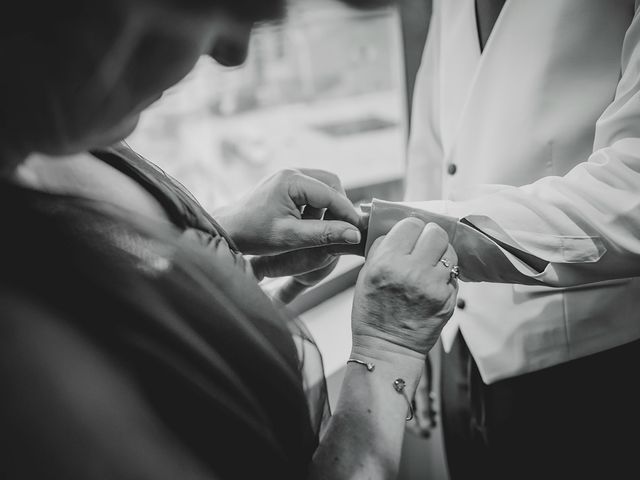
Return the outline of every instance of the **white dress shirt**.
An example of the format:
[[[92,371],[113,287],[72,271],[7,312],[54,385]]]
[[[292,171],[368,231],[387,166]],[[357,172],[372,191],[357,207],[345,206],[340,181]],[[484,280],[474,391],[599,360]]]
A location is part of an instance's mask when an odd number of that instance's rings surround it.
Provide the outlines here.
[[[374,202],[369,241],[388,230],[401,217],[410,213],[441,224],[449,233],[460,259],[463,282],[460,293],[466,308],[458,310],[443,332],[443,343],[448,349],[459,327],[487,383],[582,357],[640,338],[640,279],[630,278],[640,274],[640,25],[639,2],[628,0],[508,0],[481,55],[475,19],[474,0],[435,0],[429,35],[416,85],[407,177],[406,206]]]

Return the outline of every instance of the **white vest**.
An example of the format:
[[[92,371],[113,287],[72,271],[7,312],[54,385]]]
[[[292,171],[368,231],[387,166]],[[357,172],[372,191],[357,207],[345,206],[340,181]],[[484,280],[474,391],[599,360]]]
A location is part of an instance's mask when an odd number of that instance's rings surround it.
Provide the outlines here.
[[[597,121],[614,100],[621,75],[623,42],[635,16],[635,0],[507,0],[481,56],[475,16],[475,0],[435,0],[429,36],[416,82],[407,178],[407,201],[444,199],[473,206],[473,201],[509,186],[520,187],[545,177],[563,176],[593,155]],[[633,278],[575,287],[530,286],[492,283],[462,283],[460,293],[466,307],[457,311],[443,333],[444,346],[448,349],[459,327],[487,383],[544,368],[597,352],[640,338],[640,279]],[[534,190],[540,202],[554,202],[554,188]],[[560,215],[549,217],[549,235],[563,228]],[[640,183],[634,178],[630,187],[640,199]],[[640,143],[632,143],[631,154],[640,156]],[[485,213],[491,217],[491,203],[484,201]],[[584,202],[584,198],[577,194],[571,201]],[[640,115],[626,120],[636,123]]]

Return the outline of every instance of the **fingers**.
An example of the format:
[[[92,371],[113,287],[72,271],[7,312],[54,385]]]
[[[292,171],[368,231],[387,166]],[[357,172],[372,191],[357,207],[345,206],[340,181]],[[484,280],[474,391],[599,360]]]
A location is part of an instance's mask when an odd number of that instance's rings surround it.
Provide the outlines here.
[[[309,287],[299,282],[294,278],[289,278],[281,288],[277,290],[273,298],[281,303],[285,305],[289,304],[292,301],[305,290]]]
[[[395,224],[386,236],[385,236],[377,250],[381,253],[404,255],[411,254],[422,232],[425,227],[425,223],[420,219],[412,217],[408,217]]]
[[[366,237],[364,236],[359,244],[350,245],[352,244],[340,244],[330,245],[325,247],[330,253],[337,256],[344,255],[354,255],[364,257],[364,252],[366,244]]]
[[[448,283],[453,286],[457,291],[458,287],[458,275],[451,275],[454,267],[458,266],[458,257],[453,247],[454,246],[449,245],[449,247],[443,258],[446,258],[447,262],[452,266],[449,268],[447,268],[449,277],[448,279]]]
[[[458,256],[455,250],[451,244],[449,244],[447,249],[443,256],[443,259],[447,259],[446,260],[451,266],[451,268],[458,265]]]
[[[370,214],[357,210],[357,214],[359,218],[359,220],[357,224],[358,228],[362,231],[367,231],[370,217]],[[330,211],[326,211],[322,218],[326,220],[339,220]]]
[[[361,239],[360,244],[354,244],[340,243],[326,246],[329,252],[336,255],[350,254],[364,256],[365,239]],[[305,220],[313,219],[318,220],[322,219],[327,220],[335,220],[330,213],[325,214],[325,210],[306,205],[304,209],[302,217]]]
[[[449,238],[445,230],[433,222],[426,225],[421,220],[409,217],[397,223],[387,235],[376,239],[369,252],[369,258],[397,255],[410,257],[408,268],[418,267],[423,268],[424,272],[441,279],[443,283],[447,283],[457,289],[457,279],[452,274],[452,269],[458,264],[458,257],[453,247],[449,242]]]
[[[323,219],[325,213],[325,209],[320,208],[316,208],[309,205],[306,205],[302,214],[302,219],[314,219],[318,220]]]
[[[257,278],[271,277],[269,278],[308,274],[323,269],[336,262],[337,258],[332,254],[323,248],[313,248],[315,249],[299,250],[273,256],[260,256],[252,257],[250,261]]]
[[[335,258],[333,261],[317,270],[298,276],[289,278],[281,288],[276,293],[275,298],[285,304],[289,303],[305,290],[315,285],[333,271],[338,262],[339,258]]]
[[[442,281],[451,285],[457,288],[457,279],[453,277],[451,273],[453,268],[457,265],[457,256],[454,249],[451,244],[448,244],[447,248],[440,259],[437,262],[433,268],[436,274]]]
[[[328,185],[317,179],[310,176],[302,175],[296,175],[291,181],[288,192],[291,199],[297,207],[308,206],[322,209],[326,209],[332,214],[334,218],[345,221],[357,226],[361,221],[360,216],[356,209],[346,196]]]
[[[411,256],[417,259],[420,263],[433,266],[434,273],[445,282],[457,289],[457,279],[452,276],[452,269],[458,264],[458,257],[453,247],[449,242],[449,238],[446,232],[441,227],[434,223],[430,223],[426,225],[417,242]]]
[[[322,170],[316,169],[299,169],[300,172],[305,175],[316,179],[327,185],[340,193],[345,196],[346,196],[345,190],[338,176],[334,173]]]
[[[355,255],[365,257],[365,249],[367,242],[369,215],[362,212],[358,212],[360,216],[360,224],[358,225],[361,235],[361,240],[359,244],[337,244],[328,247],[332,253],[340,255]],[[326,212],[322,218],[325,220],[335,220],[334,216],[330,212]],[[302,218],[306,218],[304,214]]]
[[[430,223],[425,226],[415,244],[415,248],[413,249],[412,256],[416,257],[421,261],[430,265],[436,266],[447,250],[449,243],[449,237],[444,229],[434,223]],[[449,259],[451,262],[453,259]]]
[[[328,276],[336,267],[339,261],[339,257],[334,257],[326,263],[321,266],[317,269],[294,277],[295,281],[307,287],[313,286]]]
[[[323,220],[314,220],[310,219],[301,221],[296,219],[289,219],[280,221],[278,228],[279,232],[283,235],[283,244],[287,245],[287,251],[318,246],[323,246],[339,244],[346,244],[355,245],[360,244],[362,237],[360,231],[355,227],[349,223],[337,220],[333,221]]]

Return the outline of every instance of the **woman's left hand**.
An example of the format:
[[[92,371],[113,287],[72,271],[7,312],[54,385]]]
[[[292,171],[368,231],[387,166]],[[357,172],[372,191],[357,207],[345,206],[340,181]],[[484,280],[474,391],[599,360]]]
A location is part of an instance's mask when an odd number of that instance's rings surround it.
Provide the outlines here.
[[[359,245],[361,241],[360,229],[366,222],[346,196],[340,181],[336,175],[325,170],[283,170],[268,178],[240,201],[217,212],[215,216],[237,245],[242,253],[256,255],[274,255],[287,252],[331,245]]]
[[[335,268],[340,257],[325,247],[315,247],[317,248],[304,249],[273,256],[257,256],[250,259],[254,274],[259,281],[266,277],[275,277],[292,276],[274,292],[272,296],[281,302],[287,304],[303,291],[317,284],[329,275]]]
[[[364,242],[360,241],[362,245],[348,246],[334,245],[330,246],[305,248],[271,256],[266,255],[251,257],[251,263],[255,276],[259,281],[266,277],[279,277],[288,276],[292,277],[274,293],[274,297],[281,302],[287,304],[303,291],[317,284],[329,275],[335,268],[338,262],[340,253],[356,253],[363,248]],[[323,209],[306,206],[302,214],[302,220],[322,220],[324,216],[330,217],[332,213],[327,213]],[[342,186],[338,184],[340,192],[344,193]]]

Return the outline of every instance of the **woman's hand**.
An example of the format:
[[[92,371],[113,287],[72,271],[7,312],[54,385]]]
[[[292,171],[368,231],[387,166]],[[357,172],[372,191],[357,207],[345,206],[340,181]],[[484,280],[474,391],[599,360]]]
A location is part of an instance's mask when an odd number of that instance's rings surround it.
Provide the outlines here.
[[[411,415],[410,400],[414,395],[424,364],[425,355],[435,342],[442,328],[453,312],[457,290],[457,280],[451,276],[451,267],[457,263],[457,257],[444,230],[432,223],[427,225],[417,218],[407,218],[396,224],[387,235],[376,240],[357,282],[352,317],[353,348],[351,358],[358,363],[348,362],[337,406],[313,459],[311,470],[311,479],[396,478],[400,462],[401,448],[406,426],[407,414]]]
[[[317,247],[308,249],[299,250],[274,256],[258,256],[251,258],[250,262],[255,276],[260,281],[265,277],[271,277],[292,276],[287,281],[271,294],[273,298],[284,304],[288,304],[306,289],[315,285],[324,279],[334,270],[340,258],[326,247]]]
[[[268,178],[240,201],[233,205],[216,212],[216,218],[227,231],[243,253],[257,255],[271,255],[303,249],[332,245],[356,245],[361,243],[360,227],[364,227],[364,221],[361,215],[347,198],[340,181],[334,174],[320,170],[283,170]]]
[[[457,256],[450,244],[446,232],[434,223],[426,224],[417,218],[408,218],[398,222],[386,236],[378,238],[371,248],[366,264],[361,272],[357,283],[352,315],[353,352],[366,358],[377,358],[388,353],[395,355],[399,354],[422,359],[435,343],[443,327],[453,313],[458,288],[456,279],[451,277],[451,267],[457,264]],[[449,266],[445,266],[443,258]]]
[[[256,278],[293,276],[274,296],[280,301],[287,304],[301,292],[319,282],[332,272],[337,263],[339,253],[359,253],[364,246],[360,231],[367,223],[367,218],[353,206],[349,200],[338,177],[331,173],[319,170],[284,170],[270,177],[234,206],[222,210],[216,216],[243,253],[257,255],[250,260]]]

